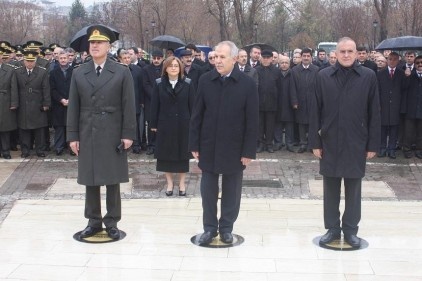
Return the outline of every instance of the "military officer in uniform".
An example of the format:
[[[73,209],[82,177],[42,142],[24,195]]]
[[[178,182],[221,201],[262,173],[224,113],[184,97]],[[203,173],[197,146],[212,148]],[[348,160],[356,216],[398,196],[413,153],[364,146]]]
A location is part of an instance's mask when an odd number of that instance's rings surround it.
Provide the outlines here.
[[[14,66],[3,63],[2,56],[5,50],[0,47],[0,132],[1,150],[1,154],[4,159],[11,159],[10,150],[10,132],[17,129],[16,109],[17,109],[19,102],[16,80],[15,70]]]
[[[88,226],[80,233],[80,238],[89,237],[101,231],[104,222],[108,236],[113,239],[119,239],[120,233],[117,224],[121,218],[120,182],[128,182],[128,172],[127,151],[136,137],[136,122],[135,97],[132,77],[128,67],[113,61],[107,57],[112,42],[116,40],[115,34],[108,28],[99,25],[95,25],[88,28],[87,33],[89,44],[89,52],[92,56],[92,60],[74,69],[70,88],[67,121],[67,139],[73,152],[78,155],[78,184],[86,185],[85,216],[88,220]],[[107,212],[103,218],[101,212],[101,202],[100,189],[101,185],[106,185],[106,208]]]
[[[47,125],[47,112],[51,105],[51,100],[48,73],[46,69],[36,65],[37,53],[34,51],[24,51],[24,66],[16,69],[16,76],[19,96],[18,121],[18,125],[21,144],[22,158],[28,157],[31,144],[31,132],[33,132],[35,137],[35,146],[37,157],[45,157],[43,150],[45,143],[44,129]]]

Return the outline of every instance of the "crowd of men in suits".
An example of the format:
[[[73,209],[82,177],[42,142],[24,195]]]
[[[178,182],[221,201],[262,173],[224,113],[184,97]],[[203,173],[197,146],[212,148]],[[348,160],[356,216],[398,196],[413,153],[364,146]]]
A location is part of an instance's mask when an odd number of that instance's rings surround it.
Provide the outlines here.
[[[11,159],[10,150],[16,150],[19,142],[23,158],[30,156],[30,152],[33,148],[38,157],[45,157],[45,152],[54,147],[55,154],[60,155],[67,149],[66,138],[66,114],[71,77],[73,68],[89,59],[87,52],[76,53],[72,48],[63,48],[54,43],[45,48],[41,42],[29,41],[22,46],[15,47],[5,41],[0,41],[0,124],[1,156],[6,159]],[[265,151],[272,153],[285,147],[287,151],[301,153],[308,151],[308,142],[307,138],[309,121],[310,96],[314,94],[317,73],[322,69],[336,64],[336,51],[328,53],[321,49],[314,60],[312,49],[295,49],[291,58],[286,54],[254,46],[250,50],[240,49],[238,55],[236,66],[243,72],[254,79],[258,88],[259,98],[259,137],[257,141],[257,154]],[[420,77],[422,70],[422,58],[413,51],[406,51],[404,61],[397,52],[377,53],[373,51],[369,52],[365,47],[357,47],[358,55],[357,62],[377,73],[382,119],[382,136],[378,156],[396,159],[396,149],[401,148],[405,157],[422,157],[422,81]],[[145,59],[142,48],[134,47],[120,50],[112,57],[129,67],[134,81],[137,122],[137,137],[132,147],[132,153],[139,154],[144,149],[149,156],[154,153],[155,134],[148,126],[151,99],[154,81],[162,75],[162,62],[166,56],[173,55],[174,51],[169,48],[164,55],[161,50],[153,50],[150,55],[150,60]],[[179,53],[184,66],[185,73],[197,89],[199,78],[205,73],[214,70],[215,51],[210,51],[204,59],[204,53],[193,44],[189,44]],[[54,145],[49,144],[50,132],[49,127],[54,127]]]

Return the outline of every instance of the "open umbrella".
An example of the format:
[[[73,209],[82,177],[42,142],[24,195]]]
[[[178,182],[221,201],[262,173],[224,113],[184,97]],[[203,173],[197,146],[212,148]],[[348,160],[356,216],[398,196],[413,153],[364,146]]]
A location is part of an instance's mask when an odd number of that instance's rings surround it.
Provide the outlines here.
[[[182,40],[174,36],[168,35],[161,35],[152,39],[150,42],[151,45],[161,49],[170,49],[168,48],[176,49],[179,47],[187,45],[182,41]]]
[[[253,44],[249,44],[243,47],[242,49],[247,50],[245,51],[249,54],[251,49],[255,46],[258,46],[262,49],[260,50],[265,50],[278,51],[275,48],[268,44],[264,43],[251,43]]]
[[[397,51],[404,50],[422,50],[422,37],[412,36],[403,36],[401,37],[389,38],[382,41],[375,49],[378,50],[399,50]]]
[[[88,36],[87,33],[88,28],[93,25],[89,25],[89,26],[84,27],[76,33],[73,37],[70,42],[70,47],[74,49],[74,50],[78,52],[87,51],[89,50]],[[110,29],[114,32],[115,35],[117,40],[119,39],[119,32],[114,29],[104,25],[100,24],[94,24],[97,25],[101,25],[106,27]]]

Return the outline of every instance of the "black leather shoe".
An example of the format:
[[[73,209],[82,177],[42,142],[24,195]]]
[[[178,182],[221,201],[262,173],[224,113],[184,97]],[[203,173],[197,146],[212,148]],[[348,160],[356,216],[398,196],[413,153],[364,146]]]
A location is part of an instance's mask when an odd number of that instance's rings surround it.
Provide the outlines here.
[[[173,190],[169,191],[167,191],[165,192],[166,196],[172,196],[173,194]]]
[[[71,149],[69,153],[71,156],[76,156],[76,155]]]
[[[260,153],[264,151],[264,145],[260,144],[257,148],[256,153]]]
[[[120,232],[117,227],[108,227],[107,226],[106,231],[108,235],[111,239],[116,240],[120,238]]]
[[[56,155],[58,156],[62,155],[63,151],[62,149],[60,150],[56,150]]]
[[[217,233],[213,233],[209,231],[207,231],[202,234],[199,239],[198,242],[200,244],[206,245],[211,243],[213,239],[213,238],[217,236]]]
[[[135,154],[140,154],[141,152],[140,148],[138,147],[136,147],[132,149],[132,152]]]
[[[418,151],[420,152],[416,152],[415,155],[417,158],[422,159],[422,151]]]
[[[381,157],[385,157],[387,153],[386,149],[381,149],[378,154],[377,156],[381,158]]]
[[[294,148],[292,147],[294,146],[286,146],[286,150],[290,152],[295,152]]]
[[[233,235],[230,233],[220,233],[220,240],[225,243],[227,244],[231,244],[233,241]]]
[[[410,151],[404,151],[404,157],[407,158],[412,158],[413,156],[413,155],[412,151],[408,150]]]
[[[21,154],[21,158],[26,158],[30,156],[30,154],[26,152],[24,152]]]
[[[306,151],[306,147],[300,147],[297,152],[298,153],[304,153]]]
[[[147,155],[151,155],[154,154],[154,148],[150,147],[149,146],[146,152]]]
[[[93,236],[97,233],[101,232],[103,229],[100,227],[96,228],[96,227],[87,226],[80,234],[80,238],[85,238]]]
[[[15,146],[11,146],[10,150],[13,151],[18,151],[18,148]]]
[[[9,154],[2,154],[2,156],[3,158],[8,160],[11,159],[11,155]]]
[[[179,190],[179,196],[186,196],[186,191],[183,191]]]
[[[341,237],[341,233],[337,231],[332,230],[328,230],[326,234],[323,235],[320,239],[319,244],[328,244],[334,241],[335,240],[339,240]]]
[[[344,240],[353,248],[360,248],[361,243],[361,239],[355,235],[351,234],[345,234],[344,236]]]
[[[274,153],[274,150],[272,144],[271,146],[267,146],[267,152],[272,153]]]
[[[390,150],[388,153],[388,157],[391,159],[396,159],[396,155],[395,150]]]
[[[46,157],[45,153],[41,152],[38,152],[37,155],[39,157]]]

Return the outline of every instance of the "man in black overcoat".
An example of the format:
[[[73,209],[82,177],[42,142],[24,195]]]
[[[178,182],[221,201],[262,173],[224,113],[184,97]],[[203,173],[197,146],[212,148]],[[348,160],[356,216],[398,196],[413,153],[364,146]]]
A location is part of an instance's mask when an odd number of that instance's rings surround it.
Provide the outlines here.
[[[66,130],[67,110],[69,95],[70,84],[73,70],[73,66],[69,66],[69,59],[68,55],[65,51],[61,51],[58,55],[58,66],[53,69],[50,73],[50,86],[52,102],[52,121],[55,132],[54,135],[54,146],[56,155],[61,155],[66,146]]]
[[[238,216],[240,206],[243,172],[246,167],[256,155],[256,144],[258,133],[258,96],[255,82],[235,66],[238,49],[232,41],[222,41],[216,47],[216,69],[206,73],[200,78],[198,90],[190,125],[189,150],[199,162],[199,167],[202,171],[201,190],[203,213],[203,225],[204,231],[198,242],[202,244],[209,244],[219,231],[221,240],[225,243],[232,243],[233,239],[232,232],[234,223]],[[219,187],[218,182],[220,173],[222,177],[221,218],[217,219],[217,207]]]
[[[401,101],[406,93],[407,81],[404,71],[398,66],[399,60],[399,55],[395,52],[391,52],[387,58],[388,67],[378,72],[377,77],[379,84],[379,90],[381,114],[381,142],[378,157],[384,157],[387,155],[392,159],[396,158],[395,150],[396,150],[400,120]]]
[[[306,151],[308,144],[309,111],[311,97],[314,93],[316,77],[319,70],[319,68],[311,63],[312,61],[312,50],[308,48],[304,48],[301,52],[301,63],[292,68],[291,73],[290,90],[293,104],[295,104],[295,120],[298,125],[299,136],[300,142],[300,146],[297,152],[302,153]]]
[[[357,236],[359,222],[361,218],[361,183],[365,172],[366,160],[375,156],[380,144],[380,114],[378,85],[375,72],[365,67],[360,66],[356,61],[356,43],[351,39],[346,37],[339,40],[336,50],[338,60],[335,66],[328,67],[320,71],[317,76],[317,82],[310,113],[309,145],[313,150],[314,155],[320,159],[320,173],[323,177],[324,203],[324,222],[327,233],[321,237],[319,244],[327,244],[340,238],[343,231],[345,241],[355,248],[360,248],[361,240]],[[345,192],[345,208],[341,221],[339,208],[342,178],[344,180]]]
[[[145,119],[148,123],[147,132],[146,131],[148,145],[146,154],[150,155],[154,154],[155,144],[155,137],[156,133],[152,131],[149,125],[150,121],[151,113],[151,109],[150,111],[154,84],[156,79],[160,78],[162,74],[162,69],[163,55],[160,50],[154,50],[152,53],[152,64],[149,64],[142,68],[142,88],[144,95],[144,115]]]

